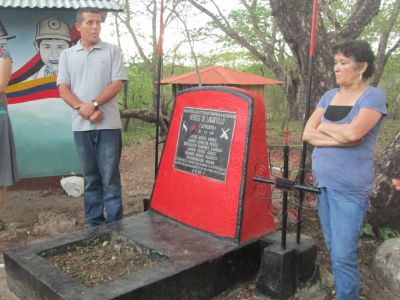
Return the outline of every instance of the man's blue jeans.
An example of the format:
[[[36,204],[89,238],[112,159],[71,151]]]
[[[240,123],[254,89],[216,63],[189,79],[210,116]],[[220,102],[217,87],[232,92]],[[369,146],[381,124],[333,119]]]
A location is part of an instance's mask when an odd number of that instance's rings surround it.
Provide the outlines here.
[[[74,131],[74,136],[77,152],[82,165],[85,185],[84,190],[84,204],[86,223],[89,226],[99,225],[106,222],[112,222],[122,218],[123,212],[121,194],[121,184],[119,168],[120,159],[122,148],[121,132],[118,128],[108,130]],[[105,210],[106,216],[103,215]]]
[[[357,260],[358,241],[368,206],[369,197],[363,197],[352,194],[346,194],[327,188],[321,188],[321,193],[318,197],[318,209],[326,244],[331,256],[336,292],[336,300],[354,300],[359,299],[359,295],[360,279]]]

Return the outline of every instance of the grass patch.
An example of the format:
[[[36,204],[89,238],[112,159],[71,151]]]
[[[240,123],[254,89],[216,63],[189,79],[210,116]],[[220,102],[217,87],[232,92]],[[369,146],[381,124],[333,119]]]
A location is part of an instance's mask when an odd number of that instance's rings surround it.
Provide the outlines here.
[[[388,144],[399,130],[399,120],[387,119],[384,122],[382,127],[379,133],[377,141],[377,145],[380,146],[386,147]]]
[[[122,130],[122,141],[124,146],[128,146],[133,144],[137,144],[143,141],[150,140],[155,138],[155,124],[132,118],[129,123],[128,129],[126,132]]]
[[[272,120],[268,120],[266,124],[267,130],[267,139],[269,145],[284,145],[284,131],[287,127],[289,130],[289,145],[302,145],[301,137],[303,128],[303,121]],[[139,143],[146,140],[150,140],[155,138],[155,124],[135,119],[131,119],[127,132],[122,132],[123,145],[126,146]],[[399,128],[398,124],[399,120],[386,119],[378,135],[377,146],[378,151],[382,151],[388,144],[397,132],[398,132]]]
[[[303,128],[303,123],[304,122],[300,121],[268,120],[266,124],[267,132],[267,140],[269,145],[283,145],[285,142],[285,138],[284,131],[287,127],[289,131],[289,145],[302,145],[301,137]]]

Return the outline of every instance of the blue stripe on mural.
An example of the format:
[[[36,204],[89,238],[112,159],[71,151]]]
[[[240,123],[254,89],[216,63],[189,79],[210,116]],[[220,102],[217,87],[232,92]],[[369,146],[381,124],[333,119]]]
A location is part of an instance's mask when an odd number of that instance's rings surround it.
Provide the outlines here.
[[[57,89],[56,82],[51,82],[49,83],[37,86],[19,91],[15,92],[7,93],[7,97],[10,98],[19,97],[34,93],[46,90],[50,90]]]

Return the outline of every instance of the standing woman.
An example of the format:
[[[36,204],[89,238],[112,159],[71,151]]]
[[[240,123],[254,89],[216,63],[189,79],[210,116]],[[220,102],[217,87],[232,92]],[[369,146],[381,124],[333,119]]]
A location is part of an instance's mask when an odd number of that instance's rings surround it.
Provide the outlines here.
[[[313,170],[317,185],[322,193],[318,197],[318,210],[326,243],[331,257],[336,291],[336,300],[348,300],[359,299],[359,291],[360,281],[357,260],[358,242],[374,181],[373,161],[375,152],[376,137],[384,117],[387,113],[385,98],[383,90],[368,85],[367,80],[374,72],[374,55],[369,44],[364,41],[348,41],[336,47],[334,53],[334,70],[336,78],[336,82],[339,87],[325,92],[307,123],[303,133],[303,140],[315,146],[312,157]]]
[[[7,109],[7,99],[4,91],[9,81],[12,69],[12,62],[10,54],[7,49],[0,47],[0,214],[5,201],[5,199],[7,186],[12,186],[18,177],[17,172],[14,141],[13,137],[11,124]],[[0,231],[5,229],[4,224],[0,221]]]

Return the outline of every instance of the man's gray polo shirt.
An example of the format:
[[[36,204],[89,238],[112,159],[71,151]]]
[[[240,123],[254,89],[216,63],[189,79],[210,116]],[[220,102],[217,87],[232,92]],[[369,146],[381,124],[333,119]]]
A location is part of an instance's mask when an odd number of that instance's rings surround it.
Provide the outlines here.
[[[89,51],[85,50],[79,41],[77,44],[63,51],[60,56],[57,80],[57,85],[62,84],[66,84],[70,85],[72,91],[82,102],[89,102],[101,93],[112,81],[119,80],[127,80],[120,49],[114,45],[100,41]],[[119,129],[121,126],[117,96],[112,99],[100,107],[104,114],[103,120],[97,123],[93,123],[80,117],[76,110],[73,111],[72,122],[72,131],[82,131],[104,129]]]

